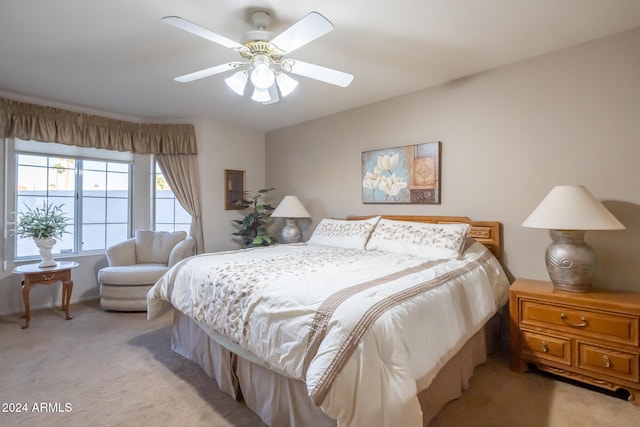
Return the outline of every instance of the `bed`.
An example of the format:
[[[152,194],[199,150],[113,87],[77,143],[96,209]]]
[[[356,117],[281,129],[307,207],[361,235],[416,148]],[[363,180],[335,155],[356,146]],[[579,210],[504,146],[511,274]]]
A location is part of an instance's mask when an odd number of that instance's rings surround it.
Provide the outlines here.
[[[200,366],[217,381],[219,388],[237,399],[241,399],[270,426],[426,426],[446,402],[459,396],[470,380],[474,367],[486,361],[488,327],[508,298],[509,282],[500,264],[501,245],[499,222],[478,222],[462,217],[390,216],[352,216],[345,220],[325,219],[319,223],[308,242],[198,255],[182,261],[163,276],[147,294],[149,320],[173,308],[172,349]]]

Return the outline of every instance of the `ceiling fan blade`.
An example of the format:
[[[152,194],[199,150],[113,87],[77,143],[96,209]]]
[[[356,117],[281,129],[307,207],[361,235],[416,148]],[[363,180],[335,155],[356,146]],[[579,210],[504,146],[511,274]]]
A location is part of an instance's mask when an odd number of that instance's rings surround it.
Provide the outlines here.
[[[239,49],[243,48],[243,45],[239,43],[204,28],[180,17],[176,16],[167,16],[160,19],[163,20],[162,21],[172,26],[216,43],[231,49]]]
[[[207,77],[221,73],[231,70],[236,69],[236,64],[238,63],[233,62],[212,67],[191,73],[177,77],[173,80],[183,83],[190,82]]]
[[[314,40],[332,31],[334,28],[333,24],[323,16],[316,12],[311,12],[304,17],[282,32],[271,41],[275,46],[287,53],[289,53]]]
[[[291,68],[291,73],[311,78],[342,87],[346,87],[353,81],[353,75],[347,73],[324,67],[296,60],[294,60],[294,63]]]

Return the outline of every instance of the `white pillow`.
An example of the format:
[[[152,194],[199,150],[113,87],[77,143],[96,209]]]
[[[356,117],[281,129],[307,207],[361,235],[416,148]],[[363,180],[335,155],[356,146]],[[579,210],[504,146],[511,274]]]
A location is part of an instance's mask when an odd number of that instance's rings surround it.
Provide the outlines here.
[[[440,259],[454,259],[459,257],[464,247],[465,241],[470,225],[461,223],[449,224],[437,224],[381,219],[375,228],[366,246],[366,250],[375,250]]]
[[[316,228],[307,243],[311,245],[319,245],[364,250],[368,239],[372,231],[380,219],[378,216],[364,220],[351,220],[323,219]]]
[[[185,239],[187,235],[185,231],[169,232],[165,231],[135,230],[136,259],[137,263],[152,263],[167,264],[172,249],[181,241]]]

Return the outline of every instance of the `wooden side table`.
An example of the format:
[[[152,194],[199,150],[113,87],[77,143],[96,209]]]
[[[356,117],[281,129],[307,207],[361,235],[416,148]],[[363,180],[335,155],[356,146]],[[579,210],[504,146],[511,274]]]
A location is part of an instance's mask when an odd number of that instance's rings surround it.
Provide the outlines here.
[[[76,261],[57,261],[56,266],[40,268],[37,263],[23,265],[15,268],[12,273],[25,275],[22,284],[22,292],[25,309],[25,323],[22,327],[22,329],[28,328],[30,324],[30,310],[29,295],[32,285],[41,284],[49,285],[58,282],[62,282],[62,297],[61,310],[65,311],[66,320],[71,320],[72,316],[69,312],[69,307],[73,284],[71,277],[71,270],[80,266]]]
[[[518,279],[510,287],[511,343],[511,369],[517,372],[523,372],[528,369],[528,365],[534,365],[541,370],[614,391],[625,388],[629,393],[629,400],[640,407],[640,294],[610,290],[595,290],[584,293],[568,292],[556,289],[550,282]]]

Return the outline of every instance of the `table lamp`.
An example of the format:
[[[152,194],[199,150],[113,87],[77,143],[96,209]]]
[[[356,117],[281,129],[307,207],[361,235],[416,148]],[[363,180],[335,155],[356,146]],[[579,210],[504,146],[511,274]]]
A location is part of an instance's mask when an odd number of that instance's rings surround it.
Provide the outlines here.
[[[545,263],[552,282],[557,288],[567,291],[576,292],[589,292],[596,272],[596,259],[594,250],[584,241],[585,230],[616,230],[625,228],[584,186],[564,185],[554,187],[550,192],[522,224],[525,227],[549,229],[552,242],[546,250]]]
[[[296,243],[302,241],[302,233],[297,223],[297,218],[308,218],[311,216],[296,196],[287,195],[284,198],[276,208],[271,215],[271,217],[280,217],[285,218],[286,223],[281,232],[281,243]]]

